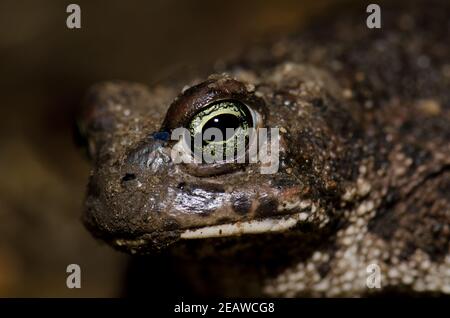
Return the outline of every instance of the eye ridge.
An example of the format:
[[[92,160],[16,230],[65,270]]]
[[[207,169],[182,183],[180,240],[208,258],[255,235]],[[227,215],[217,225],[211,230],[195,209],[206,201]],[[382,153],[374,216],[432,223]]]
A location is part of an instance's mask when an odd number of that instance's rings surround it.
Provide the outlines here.
[[[205,81],[189,88],[181,93],[171,104],[162,123],[160,130],[170,132],[175,129],[181,127],[189,128],[189,124],[196,115],[209,108],[214,104],[226,101],[232,102],[239,105],[248,113],[252,116],[245,116],[253,120],[252,125],[254,126],[258,125],[264,121],[266,116],[267,110],[263,99],[255,95],[254,91],[249,91],[245,83],[236,80],[224,75],[219,77],[218,76],[212,77]]]

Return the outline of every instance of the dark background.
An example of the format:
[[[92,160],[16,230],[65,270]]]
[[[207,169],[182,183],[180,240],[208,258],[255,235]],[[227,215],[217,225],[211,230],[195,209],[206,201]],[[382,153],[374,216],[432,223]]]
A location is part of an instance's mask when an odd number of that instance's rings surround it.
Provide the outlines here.
[[[0,296],[69,296],[117,296],[122,294],[128,257],[94,240],[83,227],[79,220],[90,167],[82,152],[74,146],[72,129],[77,108],[86,89],[96,81],[116,79],[136,81],[150,84],[183,74],[188,69],[212,64],[217,58],[230,56],[238,49],[257,40],[291,32],[304,26],[318,16],[348,2],[324,0],[306,1],[182,1],[178,0],[136,1],[2,1],[0,5],[0,212]],[[66,289],[66,266],[72,262],[82,267],[82,288],[77,290]],[[66,26],[66,6],[74,2],[81,6],[82,29],[69,30]],[[359,1],[363,22],[367,3]]]

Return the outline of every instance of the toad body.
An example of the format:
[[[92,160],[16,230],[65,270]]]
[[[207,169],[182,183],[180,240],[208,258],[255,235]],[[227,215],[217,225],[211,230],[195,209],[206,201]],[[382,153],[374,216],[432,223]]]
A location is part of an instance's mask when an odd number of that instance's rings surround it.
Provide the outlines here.
[[[367,29],[362,13],[321,21],[309,31],[252,49],[220,69],[212,70],[211,75],[182,82],[148,88],[140,84],[121,82],[105,82],[93,87],[86,98],[82,124],[94,166],[89,182],[83,220],[90,231],[97,237],[122,250],[135,254],[155,253],[170,250],[178,257],[198,260],[202,267],[196,270],[186,270],[192,278],[226,294],[284,296],[361,296],[387,292],[441,294],[450,294],[450,35],[449,6],[443,2],[424,8],[417,4],[394,10],[383,6],[383,28],[375,30]],[[181,142],[170,138],[176,128],[187,128],[189,138],[207,128],[239,128],[246,140],[249,129],[278,128],[277,143],[278,166],[274,173],[261,173],[262,160],[238,162],[235,157],[216,162],[175,162],[172,152],[192,157],[192,147],[180,147]],[[225,152],[232,138],[219,143]],[[202,142],[199,147],[208,148],[212,142]]]

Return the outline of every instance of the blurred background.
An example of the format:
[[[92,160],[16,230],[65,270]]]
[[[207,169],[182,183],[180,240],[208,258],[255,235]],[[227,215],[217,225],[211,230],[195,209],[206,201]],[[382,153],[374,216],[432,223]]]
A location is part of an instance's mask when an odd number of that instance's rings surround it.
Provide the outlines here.
[[[117,296],[122,294],[129,257],[93,239],[80,222],[83,200],[90,167],[82,152],[76,148],[73,139],[73,127],[76,111],[85,91],[92,83],[103,80],[121,79],[151,84],[183,72],[187,68],[205,68],[219,58],[230,56],[239,49],[259,39],[288,33],[300,28],[322,13],[343,5],[343,1],[268,1],[258,0],[236,1],[191,1],[169,0],[137,1],[25,1],[1,0],[0,8],[0,177],[0,297],[94,297]],[[82,289],[68,289],[66,285],[66,266],[72,263],[80,264],[82,271]],[[70,30],[66,26],[66,6],[71,3],[80,4],[82,28]],[[364,11],[367,3],[358,3]]]

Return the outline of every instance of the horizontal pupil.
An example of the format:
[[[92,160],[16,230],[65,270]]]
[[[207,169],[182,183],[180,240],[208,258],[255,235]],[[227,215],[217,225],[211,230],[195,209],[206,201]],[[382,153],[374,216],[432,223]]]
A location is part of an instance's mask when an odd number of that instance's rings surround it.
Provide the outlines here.
[[[208,120],[202,128],[202,136],[206,130],[210,128],[215,128],[220,129],[220,130],[225,141],[227,137],[226,132],[227,128],[230,129],[234,129],[234,130],[240,127],[241,123],[240,119],[236,116],[231,114],[220,114]],[[231,135],[230,138],[232,137]]]

